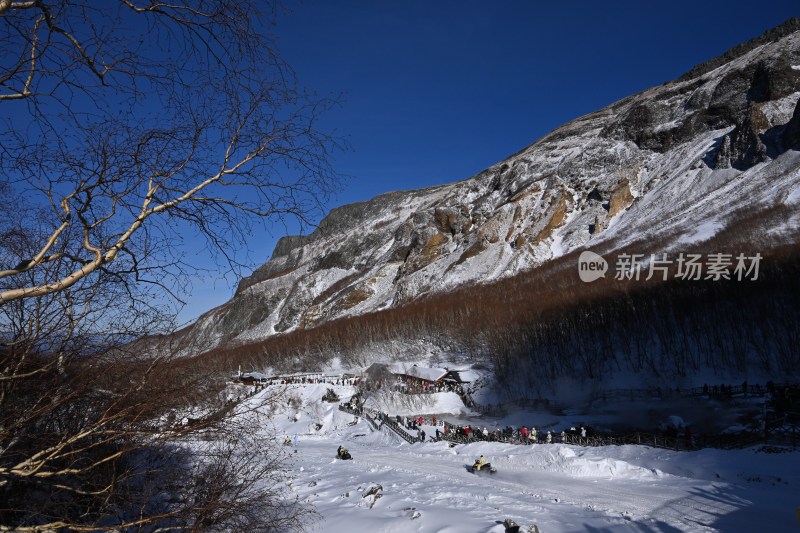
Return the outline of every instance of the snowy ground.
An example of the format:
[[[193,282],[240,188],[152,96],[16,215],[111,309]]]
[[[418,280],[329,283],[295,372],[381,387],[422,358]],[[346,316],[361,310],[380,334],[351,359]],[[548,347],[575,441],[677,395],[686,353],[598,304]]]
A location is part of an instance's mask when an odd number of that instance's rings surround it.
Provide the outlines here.
[[[274,428],[264,428],[281,441],[284,435],[297,436],[297,445],[291,448],[291,488],[302,500],[314,505],[321,518],[309,528],[321,532],[503,532],[502,521],[510,517],[525,530],[536,525],[541,533],[592,531],[676,532],[681,531],[800,531],[800,495],[800,452],[765,453],[757,448],[733,451],[707,450],[692,452],[674,452],[641,446],[586,448],[558,444],[519,446],[497,443],[476,443],[451,447],[446,443],[407,444],[387,430],[375,432],[362,418],[353,426],[354,416],[336,410],[336,405],[319,401],[328,385],[295,386],[290,393],[303,400],[301,407],[285,407],[273,417]],[[467,467],[482,453],[499,471],[491,476],[468,473]],[[335,453],[341,443],[351,451],[353,461],[336,460]],[[382,486],[379,499],[361,497],[376,485]],[[333,387],[345,399],[353,392],[349,387]]]

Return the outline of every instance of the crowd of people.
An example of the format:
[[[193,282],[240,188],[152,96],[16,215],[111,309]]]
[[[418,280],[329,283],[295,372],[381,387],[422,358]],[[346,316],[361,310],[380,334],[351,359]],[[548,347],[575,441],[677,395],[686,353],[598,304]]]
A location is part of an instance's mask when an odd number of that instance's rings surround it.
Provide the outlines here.
[[[464,442],[484,441],[495,442],[503,442],[522,445],[549,444],[559,442],[567,442],[569,435],[579,436],[585,439],[594,433],[591,428],[582,426],[578,428],[573,427],[563,430],[559,433],[548,430],[538,431],[535,426],[524,426],[517,428],[510,426],[490,430],[486,427],[467,425],[455,425],[444,422],[442,432],[437,427],[435,440],[452,440]]]
[[[491,430],[487,427],[474,426],[470,424],[464,425],[458,425],[439,419],[435,416],[406,416],[396,415],[392,417],[386,413],[371,410],[370,414],[379,425],[388,423],[406,434],[410,439],[419,442],[445,440],[467,442],[479,441],[502,442],[525,445],[546,444],[561,442],[574,442],[569,437],[580,437],[585,439],[594,435],[594,430],[588,426],[571,427],[558,433],[548,430],[539,431],[533,426],[524,426],[517,428],[509,425],[503,428],[495,428]],[[342,405],[349,411],[359,414],[363,413],[356,398]],[[433,434],[427,434],[423,426],[433,426]]]
[[[343,385],[358,386],[360,382],[360,378],[356,377],[352,377],[308,376],[288,376],[284,377],[271,378],[270,385],[303,385],[320,384]]]
[[[401,381],[396,382],[394,386],[394,391],[410,394],[425,394],[445,392],[454,392],[460,395],[464,395],[464,390],[461,384],[450,382],[430,382],[419,380],[409,380],[405,382]]]

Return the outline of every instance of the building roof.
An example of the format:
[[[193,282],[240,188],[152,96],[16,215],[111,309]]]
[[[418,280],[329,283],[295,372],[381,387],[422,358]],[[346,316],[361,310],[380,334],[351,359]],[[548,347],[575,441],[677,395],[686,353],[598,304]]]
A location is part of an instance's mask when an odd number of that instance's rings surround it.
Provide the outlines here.
[[[419,367],[415,365],[409,367],[405,367],[399,370],[395,370],[395,374],[401,374],[411,376],[420,379],[433,382],[437,381],[443,378],[448,372],[446,369],[438,368],[433,368]]]
[[[450,372],[456,375],[461,383],[469,383],[477,381],[481,375],[479,373],[470,369],[466,370],[456,370]]]
[[[270,376],[266,374],[258,372],[244,372],[237,376],[241,379],[267,380],[270,379]]]

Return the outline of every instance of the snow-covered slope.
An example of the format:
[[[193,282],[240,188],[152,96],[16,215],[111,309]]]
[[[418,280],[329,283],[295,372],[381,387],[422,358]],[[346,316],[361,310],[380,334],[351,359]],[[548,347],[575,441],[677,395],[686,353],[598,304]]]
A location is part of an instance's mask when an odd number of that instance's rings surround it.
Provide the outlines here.
[[[329,386],[346,401],[353,387],[315,384],[290,386],[289,394],[299,399],[293,408],[282,401],[273,418],[274,427],[263,430],[281,443],[285,434],[296,439],[296,446],[282,448],[290,455],[288,496],[314,506],[319,515],[308,530],[330,533],[371,531],[404,532],[503,533],[502,520],[512,519],[526,531],[546,533],[589,531],[726,531],[794,531],[797,527],[795,512],[800,470],[797,451],[775,454],[760,448],[730,451],[714,450],[679,452],[634,445],[591,448],[560,444],[516,445],[493,442],[480,442],[450,446],[445,442],[407,444],[386,430],[376,431],[363,418],[354,424],[354,416],[336,410],[336,405],[320,401]],[[491,476],[477,476],[465,468],[483,453],[499,471]],[[338,445],[347,446],[354,460],[338,461],[335,456]],[[403,404],[384,406],[388,415],[403,414]],[[250,400],[254,405],[276,390],[272,386]],[[380,486],[379,499],[369,495],[370,489]],[[527,419],[539,424],[535,413],[527,413]],[[553,415],[543,414],[550,423]]]
[[[233,300],[201,317],[189,333],[195,352],[223,343],[258,340],[279,332],[314,326],[322,321],[396,306],[425,294],[515,275],[582,247],[618,247],[640,239],[667,242],[665,251],[704,239],[762,211],[780,209],[765,227],[748,227],[742,239],[793,241],[800,223],[800,25],[794,19],[757,41],[671,82],[630,97],[565,125],[518,153],[465,181],[416,191],[386,193],[366,202],[335,208],[311,235],[287,237],[279,242],[270,261],[242,281]]]

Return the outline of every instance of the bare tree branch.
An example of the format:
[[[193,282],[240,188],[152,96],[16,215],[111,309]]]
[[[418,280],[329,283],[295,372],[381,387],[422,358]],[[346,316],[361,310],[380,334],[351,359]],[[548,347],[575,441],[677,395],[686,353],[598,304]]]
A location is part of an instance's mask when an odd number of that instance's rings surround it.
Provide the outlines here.
[[[191,2],[54,0],[0,1],[0,106],[7,112],[0,121],[0,423],[0,531],[139,529],[151,531],[263,530],[298,531],[308,508],[284,497],[279,455],[258,434],[262,414],[228,398],[224,364],[184,358],[190,351],[174,337],[155,337],[176,328],[175,310],[198,269],[182,246],[196,236],[233,271],[240,267],[242,250],[254,225],[293,217],[308,225],[339,181],[329,159],[340,143],[317,128],[318,117],[335,102],[305,94],[264,30],[278,8],[256,0],[196,0]]]

